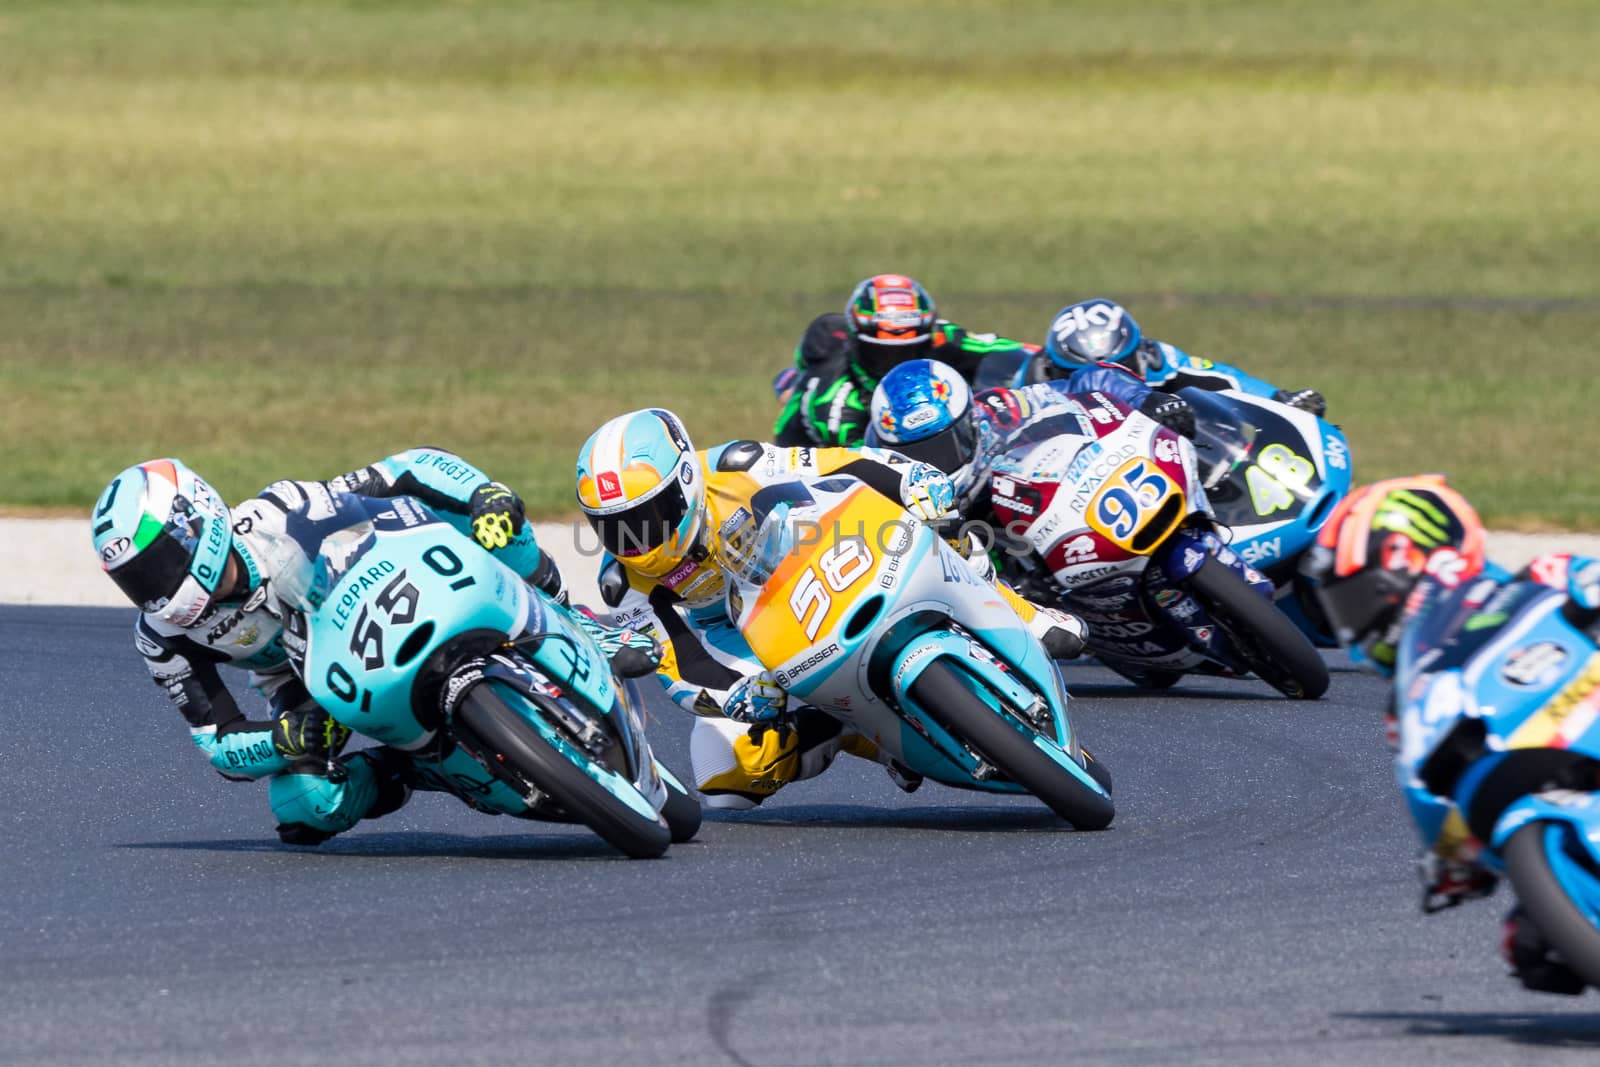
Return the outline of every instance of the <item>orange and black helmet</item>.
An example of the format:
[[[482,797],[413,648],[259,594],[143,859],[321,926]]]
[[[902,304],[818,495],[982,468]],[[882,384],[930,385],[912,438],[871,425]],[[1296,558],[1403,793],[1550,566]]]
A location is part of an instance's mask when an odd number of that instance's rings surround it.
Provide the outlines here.
[[[931,341],[936,321],[934,301],[919,283],[903,274],[880,274],[861,281],[851,295],[845,309],[848,331],[855,343],[857,363],[875,381],[898,363],[925,355]]]
[[[1449,588],[1480,573],[1485,565],[1485,532],[1474,508],[1439,475],[1420,475],[1391,479],[1356,489],[1338,505],[1320,532],[1315,547],[1305,556],[1301,570],[1315,586],[1317,597],[1336,635],[1356,661],[1368,660],[1381,669],[1392,668],[1404,604],[1424,575]]]

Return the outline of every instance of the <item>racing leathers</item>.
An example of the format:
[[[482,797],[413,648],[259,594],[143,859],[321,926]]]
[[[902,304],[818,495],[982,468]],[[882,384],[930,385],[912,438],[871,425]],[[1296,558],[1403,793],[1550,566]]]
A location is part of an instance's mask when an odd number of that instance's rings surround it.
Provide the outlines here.
[[[914,788],[917,781],[906,776],[868,739],[845,729],[839,721],[813,708],[791,707],[781,723],[750,726],[725,716],[730,694],[764,669],[726,611],[726,579],[710,543],[702,541],[674,571],[655,579],[627,568],[626,560],[607,556],[600,571],[601,598],[612,609],[612,624],[651,634],[665,648],[658,677],[675,703],[696,716],[690,738],[690,755],[698,788],[710,808],[750,808],[789,782],[820,775],[841,751],[883,763],[903,788]],[[743,439],[698,453],[707,490],[704,528],[711,540],[730,534],[751,512],[751,497],[769,485],[843,475],[854,477],[901,506],[908,502],[927,475],[942,476],[895,453],[874,449],[783,447]],[[1001,586],[1001,591],[1027,622],[1036,619],[1037,609]]]
[[[1482,845],[1458,805],[1432,791],[1420,778],[1419,749],[1432,725],[1417,718],[1428,710],[1410,707],[1404,719],[1395,718],[1402,691],[1415,693],[1425,688],[1431,671],[1473,669],[1528,627],[1551,602],[1538,586],[1565,593],[1568,618],[1582,623],[1593,641],[1600,639],[1600,558],[1558,553],[1538,556],[1513,576],[1491,562],[1477,575],[1464,575],[1447,565],[1433,566],[1407,597],[1406,607],[1381,643],[1395,650],[1394,687],[1385,716],[1386,735],[1396,752],[1395,773],[1423,847],[1418,866],[1423,885],[1422,909],[1429,914],[1493,893],[1498,877],[1481,862]],[[1503,954],[1526,989],[1574,995],[1582,992],[1587,983],[1570,968],[1537,927],[1527,921],[1520,905],[1514,905],[1506,920]],[[1524,736],[1516,738],[1531,747],[1560,745],[1561,716],[1540,714],[1523,725],[1530,730],[1545,729],[1548,742]],[[1383,674],[1390,673],[1376,657],[1371,662]]]
[[[878,381],[857,359],[844,314],[826,313],[811,322],[796,350],[792,372],[781,376],[780,397],[785,403],[775,425],[774,442],[786,446],[830,446],[855,447],[863,444],[870,417],[871,398]],[[904,358],[933,358],[950,365],[970,381],[986,356],[1011,354],[1021,361],[1041,351],[1039,346],[969,331],[943,319],[936,320],[929,342],[906,350]]]
[[[238,596],[214,604],[191,626],[179,627],[142,612],[135,625],[135,643],[157,685],[163,688],[188,723],[193,742],[217,771],[230,780],[273,779],[269,790],[281,837],[291,843],[315,843],[365,817],[375,817],[398,808],[410,796],[409,758],[390,748],[369,749],[343,756],[334,775],[348,780],[331,802],[316,777],[325,779],[348,733],[315,705],[303,683],[295,676],[284,645],[283,610],[272,591],[277,541],[292,510],[328,508],[333,493],[345,492],[379,498],[414,496],[471,537],[473,495],[490,480],[462,458],[438,449],[418,447],[326,481],[279,481],[233,509],[232,553],[246,580]],[[559,569],[537,547],[530,524],[524,523],[495,554],[514,570],[557,599],[566,597]],[[249,684],[268,700],[269,718],[249,719],[223,681],[220,666],[248,671]]]
[[[1490,562],[1479,575],[1463,582],[1442,567],[1424,577],[1407,599],[1407,611],[1396,621],[1393,634],[1384,641],[1400,651],[1396,669],[1397,684],[1416,685],[1415,666],[1425,662],[1429,652],[1459,641],[1481,647],[1491,642],[1496,634],[1516,628],[1529,598],[1514,596],[1514,586],[1534,584],[1564,592],[1575,608],[1589,613],[1600,609],[1600,559],[1562,553],[1539,556],[1513,575]],[[1469,875],[1487,874],[1476,865],[1479,848],[1454,804],[1428,791],[1419,781],[1401,779],[1408,806],[1428,853],[1444,881],[1460,885],[1473,880]],[[1405,724],[1396,721],[1393,698],[1384,720],[1390,743],[1403,751]],[[1459,902],[1448,887],[1430,886],[1430,893],[1442,907]],[[1491,597],[1508,605],[1507,610],[1492,613],[1480,610]],[[1488,587],[1468,589],[1466,597],[1449,595],[1461,586],[1475,586],[1488,580]],[[1492,620],[1492,627],[1481,624],[1484,618]]]

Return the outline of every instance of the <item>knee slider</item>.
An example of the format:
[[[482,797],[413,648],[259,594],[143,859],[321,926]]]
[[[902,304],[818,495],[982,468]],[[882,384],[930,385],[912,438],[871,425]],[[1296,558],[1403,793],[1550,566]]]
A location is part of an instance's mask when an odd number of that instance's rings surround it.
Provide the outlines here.
[[[344,765],[345,775],[342,781],[318,775],[287,773],[273,778],[269,784],[269,800],[273,814],[281,824],[299,824],[330,833],[342,832],[355,825],[373,805],[378,793],[377,777],[370,761],[353,759]]]

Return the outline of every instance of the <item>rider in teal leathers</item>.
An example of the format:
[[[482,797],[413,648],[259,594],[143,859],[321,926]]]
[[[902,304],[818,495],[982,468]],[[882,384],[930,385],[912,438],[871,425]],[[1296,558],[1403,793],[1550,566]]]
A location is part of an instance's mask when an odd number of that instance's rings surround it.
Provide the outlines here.
[[[163,688],[189,724],[191,739],[217,771],[230,780],[270,779],[269,791],[280,837],[287,844],[317,844],[359,820],[389,813],[405,803],[416,780],[409,755],[383,746],[339,756],[349,733],[315,704],[292,669],[284,645],[283,612],[272,592],[285,518],[291,511],[332,512],[332,494],[349,492],[376,498],[413,497],[430,507],[541,589],[565,604],[566,590],[554,561],[540,551],[518,496],[459,457],[439,449],[415,448],[327,481],[279,481],[231,510],[212,487],[179,460],[161,458],[127,468],[112,480],[95,505],[92,520],[94,547],[107,574],[142,611],[135,625],[135,642],[156,684]],[[269,719],[249,719],[221,680],[221,665],[248,671],[251,685],[268,700]]]

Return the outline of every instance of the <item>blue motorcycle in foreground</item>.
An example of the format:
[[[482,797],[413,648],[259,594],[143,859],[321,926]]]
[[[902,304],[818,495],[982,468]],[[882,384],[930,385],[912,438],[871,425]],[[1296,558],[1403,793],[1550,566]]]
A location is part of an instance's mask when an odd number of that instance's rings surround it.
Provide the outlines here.
[[[1500,583],[1485,578],[1448,594],[1400,646],[1395,677],[1401,745],[1395,769],[1419,826],[1445,850],[1481,842],[1481,864],[1508,877],[1525,914],[1571,970],[1591,986],[1600,988],[1600,654],[1595,639],[1600,630],[1600,610],[1584,607],[1561,592],[1533,582]],[[1556,992],[1580,993],[1576,988],[1551,988]]]
[[[413,755],[422,776],[482,812],[584,824],[631,858],[660,857],[672,841],[688,840],[700,827],[699,803],[653,755],[645,736],[639,695],[615,677],[603,652],[565,610],[421,504],[404,497],[380,501],[343,495],[334,515],[316,521],[291,515],[289,549],[300,553],[277,594],[301,613],[289,622],[291,647],[313,699],[350,730]]]

